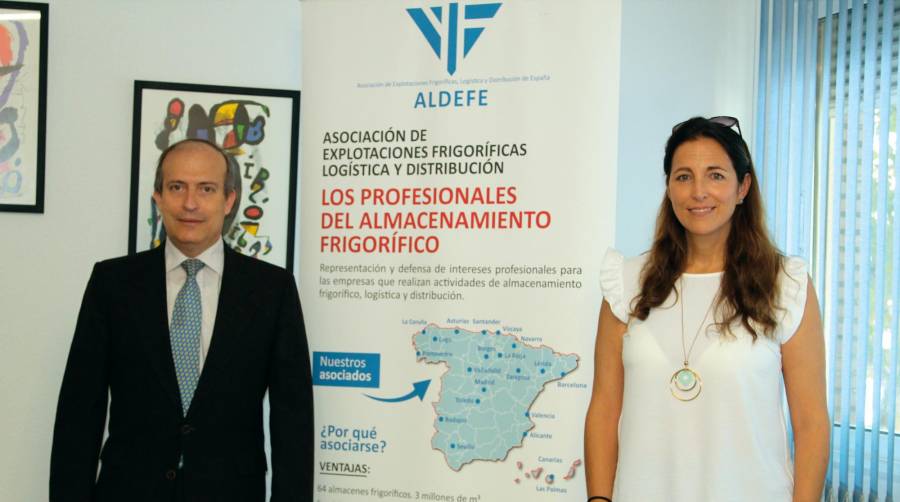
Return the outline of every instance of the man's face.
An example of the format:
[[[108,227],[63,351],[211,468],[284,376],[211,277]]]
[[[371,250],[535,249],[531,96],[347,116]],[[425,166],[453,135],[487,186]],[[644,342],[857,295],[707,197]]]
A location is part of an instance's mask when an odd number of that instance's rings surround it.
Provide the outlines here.
[[[188,257],[196,257],[220,239],[225,216],[230,212],[235,200],[235,192],[225,193],[226,162],[219,153],[206,145],[195,143],[182,146],[169,153],[162,166],[162,192],[154,192],[153,197],[161,213],[167,236],[178,249]]]

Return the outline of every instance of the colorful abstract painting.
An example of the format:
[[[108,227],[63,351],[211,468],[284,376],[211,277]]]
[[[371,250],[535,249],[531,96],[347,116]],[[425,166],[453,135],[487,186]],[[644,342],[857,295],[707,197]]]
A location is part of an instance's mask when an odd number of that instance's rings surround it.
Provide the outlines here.
[[[240,181],[237,188],[237,202],[225,221],[223,237],[227,245],[241,253],[288,268],[292,268],[299,109],[299,91],[290,91],[136,81],[135,93],[131,213],[129,244],[130,252],[154,248],[165,242],[165,229],[161,215],[152,199],[153,183],[157,161],[162,151],[183,139],[204,139],[219,145],[227,154],[229,171]]]
[[[46,65],[48,4],[9,2],[0,2],[0,211],[29,212],[43,213],[46,84],[47,76]]]

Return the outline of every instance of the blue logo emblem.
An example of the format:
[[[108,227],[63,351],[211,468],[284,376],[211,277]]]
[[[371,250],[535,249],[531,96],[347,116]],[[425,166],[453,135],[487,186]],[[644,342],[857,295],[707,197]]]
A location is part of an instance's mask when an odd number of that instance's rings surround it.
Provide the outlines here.
[[[477,26],[479,20],[490,19],[495,16],[502,3],[489,3],[469,4],[463,5],[463,19],[464,27],[460,27],[459,10],[459,2],[451,2],[445,7],[432,7],[428,9],[433,15],[434,22],[424,8],[411,8],[407,11],[440,61],[442,57],[442,42],[446,40],[446,62],[448,74],[453,75],[457,69],[459,37],[461,31],[463,40],[462,57],[466,57],[484,30],[484,26]],[[445,29],[444,38],[438,30]]]

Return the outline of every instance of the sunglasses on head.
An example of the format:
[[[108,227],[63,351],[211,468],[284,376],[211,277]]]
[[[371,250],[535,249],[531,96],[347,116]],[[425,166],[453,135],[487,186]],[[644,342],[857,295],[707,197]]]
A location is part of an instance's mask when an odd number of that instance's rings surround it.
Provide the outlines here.
[[[736,117],[728,116],[717,116],[706,119],[710,122],[728,128],[736,127],[739,134],[742,138],[742,134],[739,122]],[[684,124],[693,119],[688,119],[690,120],[681,122],[672,127],[672,132],[674,133],[681,128]]]

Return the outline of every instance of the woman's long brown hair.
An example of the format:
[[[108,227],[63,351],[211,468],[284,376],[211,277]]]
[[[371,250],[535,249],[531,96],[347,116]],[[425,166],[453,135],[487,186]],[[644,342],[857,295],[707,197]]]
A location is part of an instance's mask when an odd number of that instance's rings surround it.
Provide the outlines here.
[[[700,117],[696,117],[676,126],[666,145],[664,168],[667,184],[671,170],[671,162],[675,151],[681,144],[703,137],[713,139],[723,147],[731,160],[740,181],[745,176],[750,176],[751,184],[748,192],[733,214],[730,231],[727,239],[724,271],[717,302],[715,325],[720,333],[732,334],[731,325],[739,319],[755,341],[759,335],[772,338],[776,327],[777,283],[783,257],[772,243],[767,233],[761,196],[748,148],[741,136],[732,129]],[[663,304],[673,289],[677,280],[685,270],[688,250],[686,232],[676,216],[669,200],[664,196],[657,218],[654,241],[640,276],[640,292],[632,302],[632,316],[644,321],[652,309]]]

